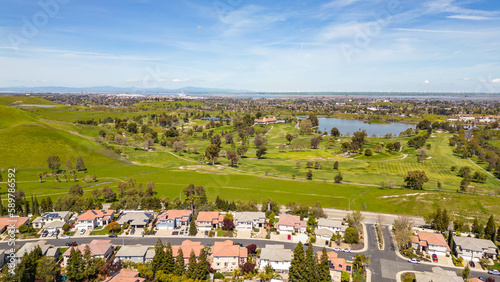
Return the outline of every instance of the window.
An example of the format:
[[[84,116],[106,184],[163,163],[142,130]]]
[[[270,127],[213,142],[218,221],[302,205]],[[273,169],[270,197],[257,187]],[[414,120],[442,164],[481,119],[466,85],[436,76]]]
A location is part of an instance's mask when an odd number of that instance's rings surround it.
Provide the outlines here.
[[[350,265],[346,265],[346,271],[350,272],[351,270],[351,266]]]

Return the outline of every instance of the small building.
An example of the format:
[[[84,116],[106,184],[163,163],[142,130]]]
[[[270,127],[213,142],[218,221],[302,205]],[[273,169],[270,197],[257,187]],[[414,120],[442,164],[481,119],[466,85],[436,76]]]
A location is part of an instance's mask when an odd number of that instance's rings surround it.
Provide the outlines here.
[[[342,224],[342,222],[343,221],[320,218],[318,221],[317,228],[320,229],[327,229],[331,231],[336,234],[340,234],[340,235],[344,236],[345,231],[348,226]]]
[[[468,237],[453,236],[453,240],[455,244],[455,251],[458,257],[461,257],[465,260],[474,261],[478,262],[482,258],[494,258],[496,255],[497,246],[490,240]]]
[[[65,266],[70,254],[72,249],[79,250],[83,254],[84,254],[86,246],[89,246],[90,251],[92,257],[97,258],[102,258],[107,261],[110,258],[114,251],[114,247],[111,243],[111,240],[93,240],[88,244],[84,244],[73,247],[68,248],[63,254],[63,266]]]
[[[263,228],[266,220],[265,213],[263,212],[235,212],[234,215],[234,219],[235,229],[238,230],[251,230],[254,228]]]
[[[58,212],[47,212],[36,218],[32,221],[32,224],[34,228],[40,228],[38,229],[45,228],[45,224],[56,222],[62,222],[64,226],[64,224],[68,223],[70,218],[71,218],[72,212],[66,211],[62,211]]]
[[[125,245],[126,246],[121,246],[121,247],[115,255],[115,259],[123,261],[126,261],[136,263],[141,263],[145,262],[145,260],[146,254],[148,250],[148,246],[137,245],[133,246],[129,246]]]
[[[19,231],[19,227],[22,225],[28,225],[29,223],[29,217],[12,217],[8,216],[10,217],[0,217],[0,233],[2,233],[11,228],[13,229],[13,232],[18,233]]]
[[[442,234],[438,233],[433,233],[421,231],[417,231],[418,236],[412,236],[411,239],[412,243],[412,247],[416,250],[430,254],[433,254],[445,256],[446,254],[450,254],[450,249],[447,243]]]
[[[122,269],[109,278],[104,280],[104,282],[142,282],[146,279],[144,278],[140,278],[139,276],[139,272],[137,271],[132,270],[128,269]]]
[[[299,216],[292,215],[288,214],[282,214],[279,216],[279,220],[277,224],[277,227],[280,233],[284,233],[287,234],[305,232],[306,230],[307,225],[306,221],[301,220]]]
[[[182,226],[188,226],[190,222],[192,214],[191,210],[167,210],[158,215],[156,226],[159,229],[173,229]]]
[[[83,229],[87,230],[89,229],[93,229],[99,226],[105,226],[114,220],[114,210],[106,210],[88,210],[79,215],[76,220],[75,228],[79,230]]]
[[[211,212],[204,211],[198,212],[198,216],[196,220],[196,225],[198,229],[198,230],[203,231],[211,230],[213,228],[218,228],[222,223],[224,219],[224,216],[220,215],[221,214],[217,211]]]
[[[230,272],[234,270],[239,268],[241,264],[247,263],[248,254],[247,249],[234,244],[232,240],[228,240],[220,242],[220,241],[214,243],[214,245],[212,248],[212,268],[222,272]]]
[[[122,211],[121,215],[120,216],[116,221],[118,223],[122,226],[125,224],[129,224],[130,227],[135,228],[144,228],[153,218],[153,212],[144,211],[136,210],[138,211],[133,210],[135,211]]]
[[[25,253],[29,253],[35,249],[36,247],[40,247],[43,256],[47,256],[52,257],[55,259],[58,259],[60,254],[59,249],[58,247],[54,247],[53,245],[47,244],[47,241],[43,240],[35,242],[28,242],[26,243],[15,253],[14,258],[17,262],[18,263],[20,263]]]
[[[341,280],[341,273],[344,271],[350,273],[348,274],[352,274],[353,266],[351,263],[347,263],[345,259],[341,258],[339,258],[337,253],[332,251],[333,252],[327,252],[329,268],[330,268],[330,274],[332,278],[332,281],[336,282],[340,282]],[[320,260],[323,253],[321,252],[317,252],[318,259]]]
[[[264,270],[267,265],[270,265],[273,270],[278,273],[283,273],[287,274],[291,265],[291,262],[293,258],[293,251],[289,249],[285,249],[284,245],[276,244],[274,245],[266,244],[264,248],[261,249],[260,260],[259,266],[260,270]]]

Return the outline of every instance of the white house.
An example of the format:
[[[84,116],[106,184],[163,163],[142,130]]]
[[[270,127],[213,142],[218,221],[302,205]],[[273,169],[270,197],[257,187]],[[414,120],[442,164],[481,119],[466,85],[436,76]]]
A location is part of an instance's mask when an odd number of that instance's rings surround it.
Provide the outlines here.
[[[219,241],[215,242],[212,248],[212,262],[211,264],[213,268],[222,272],[230,272],[236,269],[239,269],[239,265],[243,264],[247,261],[248,255],[247,249],[234,244],[230,239],[225,241]]]
[[[234,215],[234,220],[235,228],[238,230],[250,230],[254,228],[260,228],[264,227],[265,220],[266,220],[264,212],[235,212]]]
[[[173,229],[177,227],[184,226],[188,226],[190,222],[192,214],[191,210],[167,210],[158,215],[156,226],[159,229]]]
[[[102,258],[107,261],[110,258],[114,251],[114,247],[111,243],[111,240],[94,240],[87,244],[82,244],[75,247],[71,247],[63,253],[63,266],[65,267],[66,263],[68,259],[72,249],[79,250],[84,255],[86,246],[88,246],[90,250],[91,256],[95,258]]]
[[[76,220],[75,228],[79,230],[83,229],[87,230],[88,229],[93,229],[99,226],[105,226],[111,222],[114,218],[114,210],[106,210],[88,210],[79,215]]]
[[[318,221],[317,228],[320,229],[327,229],[333,232],[334,233],[338,233],[343,236],[344,236],[345,231],[348,226],[342,224],[342,222],[343,221],[320,218]]]
[[[281,233],[285,233],[287,234],[305,232],[306,230],[307,225],[306,221],[300,220],[300,216],[291,215],[287,214],[282,214],[279,216],[279,220],[277,224],[278,231]]]
[[[277,245],[279,244],[274,245],[266,244],[264,248],[261,249],[259,268],[263,271],[268,264],[273,268],[273,270],[279,273],[288,273],[293,257],[293,251],[288,249],[284,249],[284,245]]]
[[[45,225],[49,223],[58,222],[62,222],[63,224],[68,223],[70,218],[72,214],[72,212],[66,211],[61,211],[59,212],[47,212],[36,218],[32,221],[32,224],[34,228],[45,228]]]
[[[464,237],[454,236],[453,238],[455,245],[455,250],[458,257],[461,257],[466,260],[478,262],[480,258],[494,258],[496,254],[496,246],[491,240],[483,239],[468,237]]]
[[[200,211],[197,218],[196,219],[196,225],[198,229],[198,230],[203,231],[211,230],[213,228],[217,228],[222,224],[224,217],[217,211],[210,212],[206,211]]]
[[[428,232],[418,231],[418,236],[411,236],[412,243],[412,247],[417,250],[431,254],[441,255],[443,256],[450,253],[451,250],[448,245],[442,234],[438,233],[432,233]]]
[[[116,221],[118,223],[122,226],[125,224],[129,224],[132,228],[143,228],[152,220],[153,216],[153,212],[148,211],[136,210],[127,210],[122,212],[120,216]]]
[[[115,259],[123,261],[125,261],[137,263],[141,263],[145,262],[145,260],[146,254],[148,250],[148,246],[137,245],[133,246],[129,246],[125,245],[126,246],[122,246],[116,254]]]
[[[60,253],[59,252],[59,248],[52,245],[47,244],[47,241],[43,240],[35,242],[29,242],[23,245],[15,254],[14,259],[18,262],[16,263],[20,263],[25,253],[29,253],[35,249],[36,247],[40,247],[41,251],[42,251],[42,255],[52,257],[55,259],[58,259]]]

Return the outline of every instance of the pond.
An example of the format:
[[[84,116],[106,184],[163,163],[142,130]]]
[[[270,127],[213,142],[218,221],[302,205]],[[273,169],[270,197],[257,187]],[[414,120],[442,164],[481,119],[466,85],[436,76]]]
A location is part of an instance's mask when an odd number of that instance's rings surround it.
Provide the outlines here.
[[[368,137],[375,135],[379,136],[383,136],[389,133],[398,136],[400,132],[402,132],[410,128],[415,128],[415,125],[401,123],[379,124],[371,124],[365,123],[360,120],[341,119],[335,118],[318,118],[319,122],[318,130],[325,131],[329,134],[332,128],[336,127],[342,135],[351,135],[355,132],[359,130],[366,130]]]

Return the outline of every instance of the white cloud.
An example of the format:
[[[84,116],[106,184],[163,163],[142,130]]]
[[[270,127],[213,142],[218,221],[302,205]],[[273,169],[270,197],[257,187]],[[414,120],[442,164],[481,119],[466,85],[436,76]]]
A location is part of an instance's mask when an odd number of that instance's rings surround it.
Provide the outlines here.
[[[428,80],[426,80],[422,83],[425,84],[429,84],[431,82]]]
[[[334,8],[335,9],[342,8],[350,5],[354,3],[360,1],[358,0],[334,0],[324,5],[323,6],[324,9]]]
[[[394,28],[394,30],[403,31],[423,32],[432,33],[454,33],[467,34],[476,33],[474,32],[463,31],[449,30],[444,30],[426,29],[422,29],[404,28]]]
[[[484,16],[465,15],[464,15],[455,15],[451,16],[446,17],[448,18],[456,19],[471,20],[490,20],[495,19],[495,18]]]
[[[172,79],[172,82],[186,82],[190,80],[188,79],[179,79],[175,78],[177,79]]]
[[[495,78],[497,79],[493,79],[492,78],[491,83],[500,83],[500,78]]]

